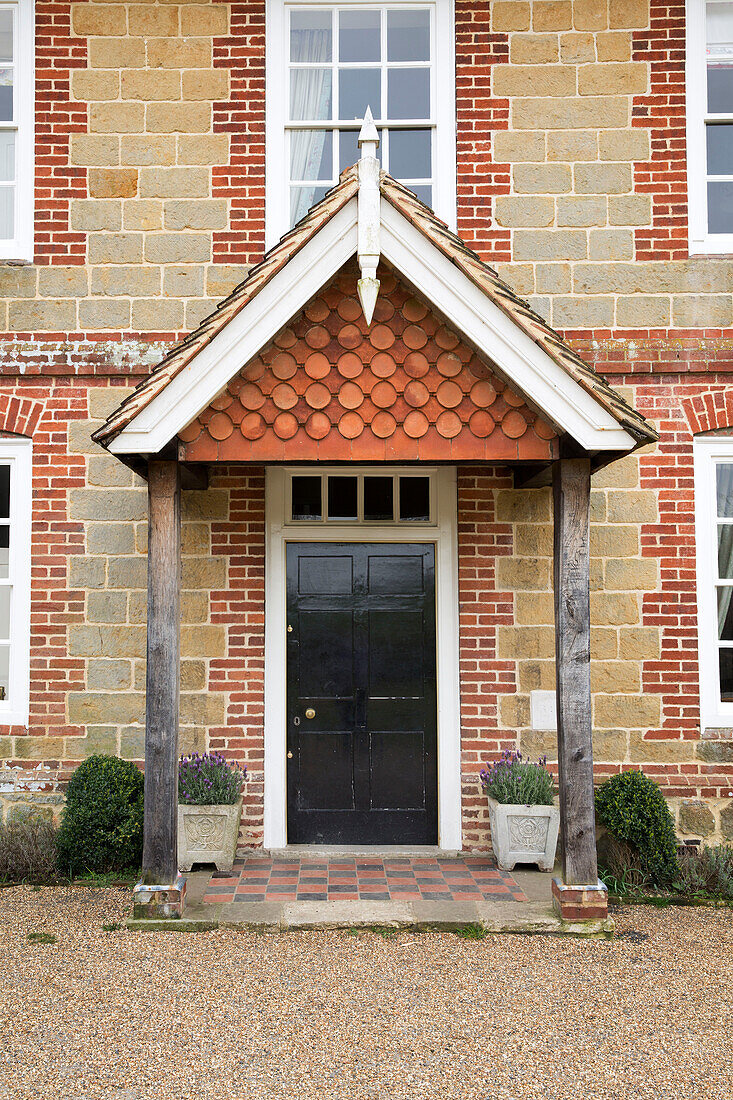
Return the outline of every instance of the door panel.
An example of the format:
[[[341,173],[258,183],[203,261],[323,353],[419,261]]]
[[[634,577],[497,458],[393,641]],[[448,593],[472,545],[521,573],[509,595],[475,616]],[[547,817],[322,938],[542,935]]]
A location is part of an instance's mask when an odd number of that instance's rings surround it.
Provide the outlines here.
[[[437,842],[437,806],[434,547],[430,545],[322,544],[288,544],[287,553],[288,667],[288,838],[291,843],[433,844]]]

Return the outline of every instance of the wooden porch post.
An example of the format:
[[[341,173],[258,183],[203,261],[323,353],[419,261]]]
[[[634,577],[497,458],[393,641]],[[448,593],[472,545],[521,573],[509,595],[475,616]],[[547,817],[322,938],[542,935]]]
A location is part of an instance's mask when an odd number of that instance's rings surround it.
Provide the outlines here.
[[[590,668],[590,551],[589,546],[590,460],[582,458],[560,458],[553,467],[554,529],[554,585],[559,783],[563,856],[562,881],[553,883],[554,906],[567,918],[606,916],[608,896],[598,882],[594,810]]]
[[[172,884],[177,877],[177,783],[179,706],[181,522],[181,477],[178,461],[150,460],[148,476],[148,582],[146,711],[143,876],[147,883]]]

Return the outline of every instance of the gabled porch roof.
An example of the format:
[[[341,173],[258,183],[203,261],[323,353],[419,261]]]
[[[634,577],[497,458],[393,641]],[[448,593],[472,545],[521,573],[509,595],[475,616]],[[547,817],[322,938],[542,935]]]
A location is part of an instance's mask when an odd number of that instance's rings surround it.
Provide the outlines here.
[[[561,436],[568,438],[600,463],[657,439],[656,431],[489,267],[454,234],[418,198],[384,172],[378,176],[378,255],[472,346],[491,364],[492,369]],[[359,164],[343,172],[338,184],[282,239],[199,327],[176,346],[95,433],[94,439],[120,457],[158,455],[221,393],[224,388],[361,249]]]

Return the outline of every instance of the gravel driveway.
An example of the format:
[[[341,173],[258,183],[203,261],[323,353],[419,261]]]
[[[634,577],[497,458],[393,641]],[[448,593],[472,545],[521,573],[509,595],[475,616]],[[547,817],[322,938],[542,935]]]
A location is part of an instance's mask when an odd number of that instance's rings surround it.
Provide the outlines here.
[[[733,981],[733,913],[700,909],[627,909],[616,916],[620,937],[612,942],[501,935],[474,942],[449,934],[310,932],[261,935],[227,930],[201,934],[103,931],[102,923],[124,919],[130,895],[118,890],[12,888],[0,891],[0,1099],[5,1100],[141,1100],[318,1099],[536,1100],[628,1098],[729,1100],[733,1093],[733,1029],[730,1022]],[[56,935],[57,944],[30,943],[29,931]]]

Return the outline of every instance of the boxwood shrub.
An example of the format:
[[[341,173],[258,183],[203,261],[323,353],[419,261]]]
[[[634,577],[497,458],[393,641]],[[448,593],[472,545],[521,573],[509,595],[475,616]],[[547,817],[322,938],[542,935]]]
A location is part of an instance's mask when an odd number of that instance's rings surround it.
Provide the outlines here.
[[[596,817],[613,839],[630,847],[636,858],[642,878],[651,885],[662,887],[672,884],[678,872],[676,835],[672,815],[657,783],[640,771],[627,771],[611,777],[598,788],[595,798]]]
[[[64,874],[101,873],[140,868],[142,858],[143,828],[143,776],[134,764],[113,756],[97,754],[90,757],[75,770],[68,785],[65,809],[57,842],[59,868]]]

